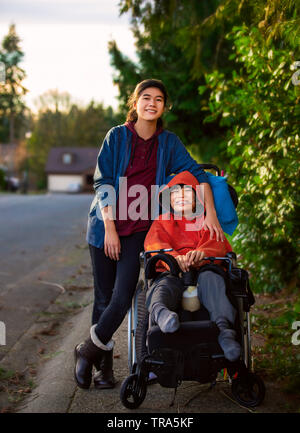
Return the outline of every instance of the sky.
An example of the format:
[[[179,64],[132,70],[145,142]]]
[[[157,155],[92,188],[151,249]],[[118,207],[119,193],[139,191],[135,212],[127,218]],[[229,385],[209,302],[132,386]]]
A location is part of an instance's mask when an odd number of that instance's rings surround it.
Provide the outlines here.
[[[114,70],[111,66],[108,51],[108,40],[115,40],[120,50],[136,62],[134,39],[130,29],[129,14],[119,16],[118,0],[0,0],[0,42],[8,32],[9,25],[15,23],[17,34],[21,39],[21,48],[25,54],[24,59],[20,65],[26,72],[27,76],[23,83],[29,91],[25,97],[25,102],[35,112],[37,107],[35,101],[38,96],[51,89],[70,93],[73,101],[85,106],[92,100],[117,109],[118,103],[117,99],[118,87],[113,85],[113,77]]]

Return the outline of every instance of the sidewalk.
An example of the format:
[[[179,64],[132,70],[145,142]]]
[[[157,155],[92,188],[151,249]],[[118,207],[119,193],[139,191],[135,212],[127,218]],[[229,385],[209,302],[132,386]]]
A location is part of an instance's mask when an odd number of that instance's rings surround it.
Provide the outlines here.
[[[174,390],[162,387],[158,384],[149,386],[145,400],[138,409],[131,411],[122,406],[119,395],[122,381],[128,376],[127,339],[127,316],[121,326],[115,334],[114,369],[116,378],[118,382],[114,389],[97,391],[92,384],[89,390],[83,390],[77,387],[73,378],[74,361],[73,352],[76,344],[87,337],[89,330],[92,304],[90,304],[70,320],[63,325],[62,333],[64,337],[57,351],[57,356],[47,361],[36,378],[38,385],[23,403],[18,412],[23,413],[153,413],[246,413],[250,412],[233,401],[228,383],[218,383],[213,389],[209,390],[209,384],[201,385],[196,382],[185,382],[178,388],[174,404],[170,407],[174,394]],[[286,412],[284,400],[278,391],[269,389],[274,384],[267,384],[267,393],[264,403],[254,412],[263,413]]]
[[[57,351],[58,355],[46,363],[37,378],[38,385],[20,408],[19,413],[122,413],[131,412],[122,405],[119,395],[121,383],[128,375],[127,340],[127,316],[122,324],[114,336],[115,343],[114,358],[114,365],[115,377],[118,382],[114,389],[100,391],[95,389],[92,384],[89,390],[83,390],[77,387],[73,379],[74,359],[73,351],[76,344],[87,337],[89,330],[92,304],[83,309],[83,311],[72,318],[71,323],[64,324],[61,332],[67,333]],[[146,399],[149,403],[133,412],[177,412],[177,408],[169,408],[168,403],[172,402],[174,391],[170,389],[165,389],[157,385],[149,387]],[[162,405],[162,401],[167,404]]]

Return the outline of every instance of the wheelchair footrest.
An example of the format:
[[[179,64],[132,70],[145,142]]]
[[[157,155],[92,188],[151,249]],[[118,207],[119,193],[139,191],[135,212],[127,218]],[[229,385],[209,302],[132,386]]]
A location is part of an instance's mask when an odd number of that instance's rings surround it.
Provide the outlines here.
[[[208,354],[222,353],[222,352],[217,342],[217,338],[219,334],[219,331],[215,323],[210,321],[198,321],[196,322],[184,322],[180,324],[180,328],[174,333],[163,333],[158,326],[154,326],[149,329],[147,334],[148,338],[148,351],[150,353],[157,348],[161,348],[165,347],[184,351],[188,350],[193,346],[201,344]]]
[[[210,321],[201,321],[197,322],[185,322],[180,324],[180,328],[175,333],[163,333],[158,326],[151,327],[148,332],[148,351],[150,355],[150,359],[154,361],[164,361],[164,365],[153,367],[158,377],[158,381],[162,386],[169,387],[176,387],[177,380],[196,380],[202,383],[207,383],[213,380],[221,368],[225,361],[224,354],[218,343],[218,339],[219,331],[215,323]],[[175,364],[176,356],[180,361],[179,365]]]

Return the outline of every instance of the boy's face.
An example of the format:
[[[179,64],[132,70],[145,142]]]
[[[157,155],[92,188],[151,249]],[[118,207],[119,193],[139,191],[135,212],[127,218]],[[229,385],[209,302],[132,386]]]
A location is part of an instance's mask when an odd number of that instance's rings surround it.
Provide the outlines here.
[[[171,205],[174,210],[174,212],[178,213],[182,213],[186,217],[192,216],[195,206],[195,200],[194,191],[191,186],[185,185],[182,188],[180,185],[176,185],[171,188],[170,201]]]

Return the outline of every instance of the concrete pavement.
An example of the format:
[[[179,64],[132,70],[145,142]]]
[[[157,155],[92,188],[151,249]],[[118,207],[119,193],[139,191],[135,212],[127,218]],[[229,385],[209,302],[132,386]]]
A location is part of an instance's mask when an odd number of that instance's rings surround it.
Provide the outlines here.
[[[149,386],[145,400],[139,408],[134,410],[127,409],[122,405],[119,395],[122,382],[128,375],[127,338],[127,317],[123,322],[121,326],[115,334],[114,366],[115,376],[118,382],[115,388],[110,390],[96,390],[92,384],[89,390],[83,390],[77,387],[73,378],[74,360],[73,353],[75,345],[88,335],[89,330],[92,304],[89,304],[80,312],[62,325],[61,334],[65,337],[52,348],[57,355],[45,363],[40,370],[36,379],[37,385],[30,395],[24,400],[18,411],[22,413],[79,413],[126,414],[149,413],[168,414],[227,413],[248,413],[253,411],[239,406],[237,402],[233,401],[229,383],[219,382],[213,389],[209,390],[209,384],[201,385],[196,382],[185,382],[178,388],[174,403],[171,406],[174,396],[174,390],[162,387],[158,384]],[[267,384],[266,398],[262,405],[255,410],[256,413],[270,413],[287,412],[286,400],[276,387],[272,384]],[[92,300],[92,293],[87,296]]]

